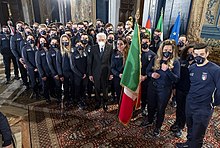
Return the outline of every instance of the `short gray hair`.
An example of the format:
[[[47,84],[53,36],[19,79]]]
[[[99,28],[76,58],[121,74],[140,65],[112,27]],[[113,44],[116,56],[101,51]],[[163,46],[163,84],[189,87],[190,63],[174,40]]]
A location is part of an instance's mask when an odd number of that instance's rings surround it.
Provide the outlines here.
[[[107,37],[105,33],[101,32],[97,34],[96,36],[97,40],[99,37],[104,37],[106,40]]]

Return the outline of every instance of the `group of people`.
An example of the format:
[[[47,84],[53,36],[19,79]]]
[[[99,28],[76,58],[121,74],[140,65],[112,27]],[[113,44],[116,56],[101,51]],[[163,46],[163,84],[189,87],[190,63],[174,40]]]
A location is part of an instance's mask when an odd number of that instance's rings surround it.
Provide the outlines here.
[[[5,65],[6,83],[10,83],[10,64],[12,59],[14,66],[15,79],[19,79],[18,72],[18,67],[20,72],[23,83],[28,90],[30,85],[35,98],[39,98],[40,91],[42,91],[44,97],[49,104],[50,102],[50,97],[55,97],[60,104],[63,95],[67,106],[76,103],[80,109],[84,109],[89,105],[85,99],[91,97],[94,87],[95,99],[95,108],[98,109],[102,106],[105,111],[108,111],[109,91],[113,100],[119,104],[122,89],[120,82],[132,40],[133,30],[133,23],[130,19],[125,23],[119,22],[114,31],[113,25],[110,23],[105,24],[98,18],[95,25],[86,21],[78,23],[67,22],[66,25],[53,23],[41,24],[35,23],[31,26],[18,20],[14,29],[11,21],[8,21],[8,25],[2,26],[2,33],[0,36],[0,49]],[[189,44],[185,35],[180,35],[178,43],[172,40],[161,41],[161,34],[160,30],[155,30],[151,37],[146,31],[145,27],[140,28],[141,51],[141,87],[142,91],[141,102],[141,109],[143,113],[143,121],[140,126],[150,126],[155,122],[154,136],[158,137],[164,120],[165,110],[169,101],[171,96],[175,96],[177,105],[176,114],[176,122],[169,128],[177,137],[181,137],[183,128],[187,122],[188,132],[187,143],[178,143],[176,147],[189,147],[194,148],[201,147],[203,143],[203,139],[210,119],[212,115],[214,106],[219,105],[220,73],[220,68],[215,64],[207,60],[209,53],[206,43],[199,43]]]

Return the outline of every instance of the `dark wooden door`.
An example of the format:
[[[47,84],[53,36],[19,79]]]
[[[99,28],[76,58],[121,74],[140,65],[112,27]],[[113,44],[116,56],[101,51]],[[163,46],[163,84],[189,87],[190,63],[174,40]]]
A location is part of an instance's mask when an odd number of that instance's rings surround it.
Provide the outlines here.
[[[1,24],[6,24],[7,20],[9,19],[9,15],[8,2],[4,1],[1,1],[0,5],[1,9],[0,7],[1,19],[0,17]]]
[[[119,20],[120,22],[124,22],[125,23],[131,15],[133,18],[135,14],[136,3],[136,0],[121,0],[119,11]]]

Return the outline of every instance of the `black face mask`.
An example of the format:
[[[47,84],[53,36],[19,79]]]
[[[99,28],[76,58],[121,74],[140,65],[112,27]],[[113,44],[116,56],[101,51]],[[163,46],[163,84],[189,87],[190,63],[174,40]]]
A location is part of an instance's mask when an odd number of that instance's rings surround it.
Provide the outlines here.
[[[34,40],[30,39],[26,41],[30,44],[34,44],[36,42]]]
[[[42,48],[46,46],[46,44],[44,43],[42,43],[40,44]]]
[[[123,34],[123,31],[122,30],[118,30],[118,34],[121,35]]]
[[[111,29],[107,31],[109,32],[107,33],[113,32],[113,30]]]
[[[140,46],[144,49],[147,49],[149,47],[147,43],[145,43]]]
[[[108,41],[108,43],[112,44],[113,43],[113,39],[111,38],[109,38]]]
[[[85,30],[82,28],[80,28],[79,31],[79,33],[83,33]]]
[[[50,38],[51,37],[52,38],[57,37],[57,34],[51,34]]]
[[[192,54],[188,54],[186,58],[187,61],[193,61],[194,60],[194,56]]]
[[[43,30],[39,33],[42,35],[46,35],[46,31],[44,30]]]
[[[141,32],[140,34],[140,38],[142,38],[145,34],[146,33]]]
[[[95,28],[99,28],[103,26],[99,24],[95,26],[97,27]]]
[[[24,28],[23,27],[19,27],[18,30],[19,32],[23,32],[24,30]]]
[[[195,58],[195,62],[198,64],[203,64],[204,63],[206,59],[200,56],[196,56]]]
[[[27,32],[25,33],[27,36],[31,34],[31,32]]]
[[[79,44],[76,48],[78,49],[76,50],[83,50],[83,47],[80,45]]]
[[[177,46],[182,47],[184,46],[184,43],[181,41],[179,41],[177,45]]]
[[[159,35],[155,35],[157,36],[154,36],[154,40],[160,40],[160,36]]]
[[[69,46],[69,42],[62,42],[63,46]]]
[[[84,45],[88,44],[88,40],[85,39],[81,41],[83,45],[84,43]]]
[[[77,33],[77,29],[75,28],[73,28],[73,33]]]
[[[166,58],[168,58],[173,54],[170,52],[163,52],[163,56]]]

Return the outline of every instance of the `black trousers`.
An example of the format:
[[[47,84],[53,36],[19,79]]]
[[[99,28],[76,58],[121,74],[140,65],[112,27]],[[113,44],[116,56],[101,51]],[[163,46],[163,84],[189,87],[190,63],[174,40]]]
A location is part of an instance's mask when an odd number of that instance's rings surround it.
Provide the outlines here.
[[[12,133],[8,122],[6,117],[0,112],[0,132],[2,135],[2,139],[4,142],[2,146],[5,147],[10,145],[11,143],[12,145]]]
[[[148,96],[147,98],[148,91],[148,87],[149,81],[145,80],[146,81],[141,82],[141,108],[142,110],[145,109],[146,106],[148,102],[148,98],[147,100]]]
[[[101,78],[96,80],[95,78],[94,82],[95,81],[94,85],[95,87],[96,103],[97,105],[101,105],[101,101],[102,103],[100,93],[103,93],[103,104],[107,103],[108,99],[108,76],[104,77],[103,75]]]
[[[44,97],[46,100],[50,100],[50,93],[53,91],[54,87],[53,82],[53,78],[51,76],[47,76],[47,78],[44,82],[44,80],[42,80],[42,84]]]
[[[64,83],[63,81],[64,87],[64,99],[69,103],[73,102],[74,97],[75,93],[73,92],[75,92],[74,83],[74,73],[72,72],[64,72]]]
[[[38,83],[39,79],[39,75],[37,71],[36,73],[33,68],[28,68],[27,70],[30,80],[31,87],[34,93],[39,93]]]
[[[91,97],[92,92],[93,94],[93,89],[94,83],[90,81],[88,81],[86,89],[86,91],[88,95],[88,97]]]
[[[14,75],[17,75],[18,77],[18,66],[16,60],[16,58],[12,55],[3,55],[3,60],[5,68],[6,79],[10,79],[11,75],[11,70],[10,65],[11,67],[11,60],[13,62],[14,70]]]
[[[198,108],[192,107],[191,103],[186,103],[186,114],[187,132],[187,138],[189,143],[189,147],[192,148],[201,148],[203,144],[203,140],[210,120],[212,116],[214,109],[208,104],[209,105],[205,107],[201,106],[196,107]]]
[[[27,70],[26,70],[21,62],[17,59],[18,66],[21,74],[21,79],[22,77],[23,84],[27,86],[28,84],[27,74]]]
[[[88,80],[87,78],[83,79],[77,76],[75,76],[74,80],[75,94],[75,98],[78,103],[78,104],[83,103],[84,103],[85,99],[85,91],[87,84]]]
[[[179,128],[182,129],[185,127],[186,120],[185,109],[186,99],[188,92],[184,92],[179,89],[176,89],[176,101],[177,105],[176,112],[176,120],[175,124],[178,125]]]
[[[59,78],[59,80],[58,80],[54,78],[53,79],[55,86],[55,90],[57,97],[57,99],[60,103],[62,96],[62,84]]]
[[[163,121],[164,121],[165,111],[166,108],[169,100],[172,88],[170,85],[170,87],[166,87],[156,86],[152,83],[154,82],[152,80],[149,84],[148,91],[149,92],[147,96],[148,96],[148,118],[149,122],[153,122],[154,116],[157,111],[156,118],[157,116],[156,123],[156,128],[161,128]]]
[[[117,102],[119,102],[120,101],[121,93],[122,88],[120,84],[121,79],[120,78],[115,76],[113,79],[114,88],[116,93],[117,98]]]

